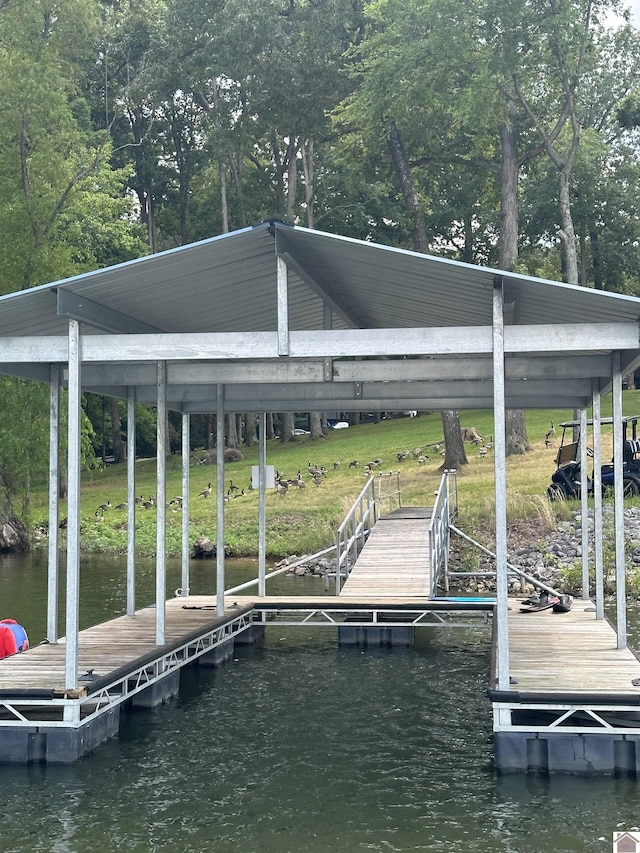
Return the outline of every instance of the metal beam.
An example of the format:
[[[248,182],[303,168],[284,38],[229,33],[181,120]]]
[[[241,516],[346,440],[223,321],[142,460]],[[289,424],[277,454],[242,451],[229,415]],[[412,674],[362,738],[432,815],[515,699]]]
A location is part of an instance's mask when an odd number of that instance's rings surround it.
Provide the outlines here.
[[[57,296],[57,315],[69,317],[103,330],[118,333],[156,333],[162,330],[117,311],[84,296],[80,297],[76,294],[59,287],[56,292]]]
[[[324,359],[235,362],[192,362],[167,364],[167,385],[211,385],[219,381],[228,384],[257,384],[321,382],[330,380],[334,382],[451,381],[451,377],[472,381],[492,379],[492,359],[488,356],[460,357],[389,358],[376,361],[359,359],[346,361],[335,360],[328,378]],[[536,357],[531,355],[512,356],[505,361],[506,380],[561,380],[598,377],[610,378],[610,355],[577,355]],[[92,364],[83,367],[83,386],[153,385],[155,381],[155,364],[145,363]],[[43,379],[47,372],[43,367]]]
[[[468,327],[289,331],[289,354],[290,358],[314,359],[348,357],[491,354],[491,326]],[[181,361],[275,359],[279,357],[278,330],[249,332],[139,335],[99,335],[83,336],[82,362],[145,362],[163,360],[169,362]],[[505,328],[505,354],[548,353],[584,352],[599,353],[638,348],[638,323],[622,322],[618,323],[569,324],[537,326],[509,326]],[[66,361],[65,337],[41,337],[0,337],[0,363]]]
[[[354,315],[353,310],[349,308],[342,298],[326,280],[320,271],[316,269],[313,273],[305,265],[284,232],[280,229],[276,231],[275,246],[277,255],[285,258],[287,264],[304,283],[315,293],[319,296],[324,305],[330,306],[332,311],[344,321],[348,326],[361,327],[367,325],[362,320]]]

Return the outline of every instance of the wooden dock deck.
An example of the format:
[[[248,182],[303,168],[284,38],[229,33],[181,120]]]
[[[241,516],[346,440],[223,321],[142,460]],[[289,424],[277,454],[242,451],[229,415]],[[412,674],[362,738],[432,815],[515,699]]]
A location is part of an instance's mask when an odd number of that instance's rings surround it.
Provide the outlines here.
[[[632,683],[640,677],[640,662],[629,647],[617,649],[615,630],[607,620],[596,620],[593,601],[575,599],[570,612],[559,614],[550,609],[536,613],[520,613],[518,600],[511,603],[509,614],[509,626],[510,677],[515,681],[514,690],[523,693],[568,694],[628,694],[630,698],[640,698],[640,686]]]
[[[172,652],[194,639],[224,626],[233,618],[250,614],[253,608],[250,602],[231,608],[224,617],[217,617],[215,609],[215,596],[189,599],[195,606],[202,600],[213,608],[184,610],[185,598],[170,598],[166,603],[165,646],[156,646],[155,606],[138,609],[134,616],[121,616],[79,631],[78,668],[82,684],[82,674],[90,673],[92,677],[84,682],[83,693],[90,687],[95,690],[97,680],[107,682],[116,678],[116,674],[124,669],[131,671],[160,656],[163,651]],[[65,642],[63,638],[56,643],[45,643],[32,647],[29,651],[3,659],[0,666],[0,698],[17,693],[27,697],[30,691],[51,692],[56,696],[65,696],[70,692],[65,689]]]
[[[340,597],[361,600],[395,597],[410,598],[428,598],[431,593],[431,571],[429,563],[429,521],[432,509],[424,507],[405,507],[379,519],[373,528],[366,542],[340,592]]]

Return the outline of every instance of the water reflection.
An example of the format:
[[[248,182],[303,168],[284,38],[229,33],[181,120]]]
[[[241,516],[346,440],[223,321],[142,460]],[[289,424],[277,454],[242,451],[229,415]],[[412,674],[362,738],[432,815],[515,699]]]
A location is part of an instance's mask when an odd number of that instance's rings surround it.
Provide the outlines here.
[[[46,637],[47,579],[47,555],[40,553],[26,555],[14,555],[0,556],[0,596],[3,618],[14,618],[27,629],[32,645]],[[126,613],[126,561],[121,557],[98,554],[82,555],[80,569],[80,629]],[[267,593],[280,595],[297,594],[321,595],[325,592],[321,578],[309,576],[301,577],[283,574],[268,581]],[[142,608],[155,602],[155,560],[148,558],[139,558],[136,562],[136,607]],[[191,560],[190,565],[190,590],[193,595],[216,594],[216,560]],[[257,577],[258,561],[227,559],[225,563],[225,587],[229,588]],[[181,564],[179,560],[166,560],[166,597],[172,597],[181,585]],[[58,604],[60,636],[64,634],[66,555],[61,555]],[[257,586],[243,592],[249,594],[257,591]]]

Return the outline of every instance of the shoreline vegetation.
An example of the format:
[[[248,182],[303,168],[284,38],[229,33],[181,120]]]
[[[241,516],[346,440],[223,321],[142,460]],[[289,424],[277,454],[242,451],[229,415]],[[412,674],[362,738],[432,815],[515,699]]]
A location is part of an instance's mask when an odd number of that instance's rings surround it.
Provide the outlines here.
[[[314,553],[335,543],[335,531],[365,484],[366,466],[374,460],[382,460],[373,470],[383,497],[400,482],[403,505],[430,506],[442,476],[442,425],[439,411],[408,418],[389,419],[331,431],[325,438],[312,441],[308,434],[296,436],[291,442],[268,441],[266,462],[289,479],[302,479],[304,486],[289,489],[285,495],[271,488],[266,497],[267,528],[266,543],[267,558],[272,564],[287,557]],[[571,518],[573,503],[549,502],[546,493],[554,468],[561,430],[557,430],[552,443],[545,439],[551,421],[557,425],[573,417],[572,410],[527,411],[526,420],[531,452],[507,458],[507,501],[509,530],[515,543],[526,537],[531,545],[542,540],[561,522]],[[493,420],[491,411],[461,412],[461,427],[474,428],[484,440],[481,444],[465,443],[468,463],[457,472],[458,527],[490,550],[493,545],[494,491]],[[83,471],[81,491],[81,551],[124,554],[127,546],[126,465],[110,465],[103,469]],[[258,492],[251,489],[251,467],[258,464],[258,447],[238,447],[243,459],[225,464],[225,553],[231,557],[256,557],[258,538]],[[190,510],[189,537],[191,554],[198,540],[216,541],[216,465],[204,463],[190,467]],[[136,462],[136,550],[141,556],[154,556],[156,547],[156,459],[143,459]],[[182,510],[180,504],[182,477],[180,455],[167,458],[167,513],[166,538],[167,558],[181,555]],[[32,494],[31,528],[34,548],[45,548],[48,540],[48,494],[44,482]],[[481,560],[471,547],[456,548],[455,560],[471,570]],[[634,414],[640,410],[640,391],[624,392],[624,413]],[[60,546],[64,549],[66,504],[60,502]],[[315,480],[307,473],[310,466],[323,469],[326,475]],[[605,398],[602,416],[608,415]]]

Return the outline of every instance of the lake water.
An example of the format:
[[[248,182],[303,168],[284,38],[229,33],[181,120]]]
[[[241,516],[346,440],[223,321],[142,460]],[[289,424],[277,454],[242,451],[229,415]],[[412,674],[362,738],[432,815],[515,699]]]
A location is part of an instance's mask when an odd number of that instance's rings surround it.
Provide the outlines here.
[[[263,644],[239,649],[220,670],[192,668],[183,673],[180,696],[158,709],[124,714],[120,736],[73,766],[0,767],[0,853],[85,853],[89,850],[182,853],[350,853],[354,851],[476,851],[480,853],[561,853],[565,851],[612,851],[612,831],[640,827],[640,788],[628,779],[497,775],[493,763],[490,705],[486,697],[490,637],[487,627],[422,629],[412,649],[339,648],[333,629],[269,627]],[[46,564],[40,557],[0,558],[0,599],[3,615],[21,620],[35,643],[45,634]],[[119,559],[92,558],[82,561],[81,623],[85,625],[123,612],[125,563]],[[213,590],[215,563],[192,563],[192,592]],[[321,581],[280,577],[278,592],[322,593]],[[154,597],[153,566],[140,562],[138,587],[142,605]],[[255,575],[256,564],[229,563],[229,585]],[[180,586],[179,564],[168,564],[168,591]],[[631,614],[632,637],[638,620]]]

